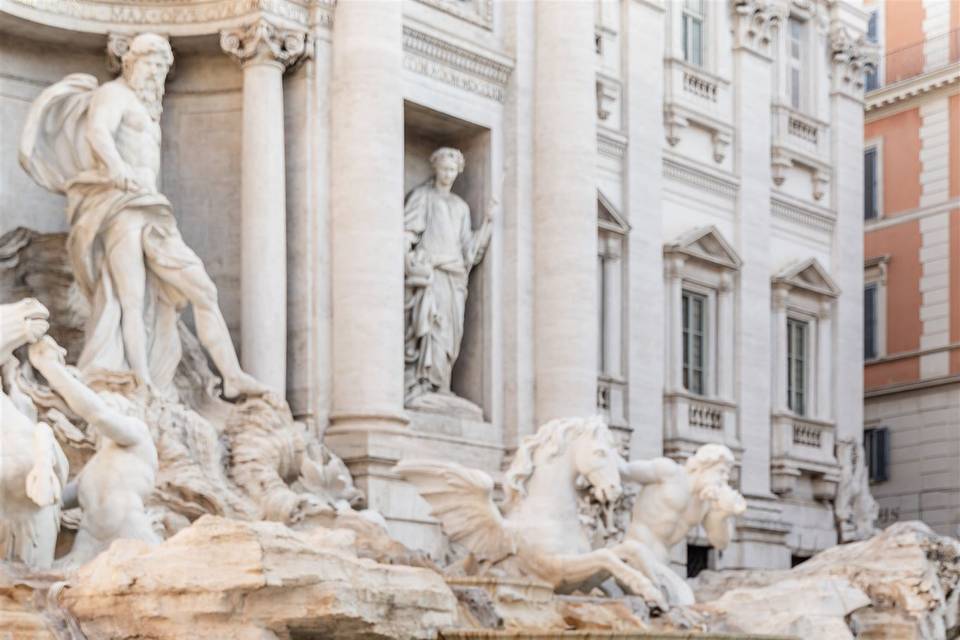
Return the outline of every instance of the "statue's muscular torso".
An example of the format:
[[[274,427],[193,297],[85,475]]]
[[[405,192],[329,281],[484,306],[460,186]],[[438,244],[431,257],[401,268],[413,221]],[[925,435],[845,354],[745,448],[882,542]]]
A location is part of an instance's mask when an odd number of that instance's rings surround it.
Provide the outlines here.
[[[160,165],[161,141],[161,131],[159,123],[152,118],[147,108],[121,77],[104,84],[98,90],[90,109],[106,109],[112,111],[111,120],[120,119],[112,133],[113,141],[117,152],[122,160],[135,170],[137,181],[142,191],[156,192]]]

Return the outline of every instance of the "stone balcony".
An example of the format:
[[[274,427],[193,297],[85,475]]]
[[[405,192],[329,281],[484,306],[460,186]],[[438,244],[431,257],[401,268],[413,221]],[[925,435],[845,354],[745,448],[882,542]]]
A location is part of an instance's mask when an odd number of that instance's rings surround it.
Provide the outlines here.
[[[811,173],[814,185],[813,196],[815,200],[820,200],[824,194],[830,171],[830,131],[829,124],[798,111],[784,104],[775,104],[771,107],[772,157],[772,173],[774,181],[778,186],[782,184],[790,167],[801,166]]]
[[[667,59],[665,63],[664,89],[665,93],[665,126],[667,141],[672,146],[676,146],[692,127],[710,135],[715,163],[721,163],[727,155],[728,148],[732,141],[733,131],[733,98],[729,81],[679,59]]]
[[[702,397],[684,392],[673,392],[664,395],[664,454],[679,460],[684,460],[693,454],[703,444],[713,443],[727,445],[739,460],[742,447],[737,432],[737,407],[735,403],[719,399]]]
[[[792,493],[796,487],[797,480],[802,476],[809,476],[813,483],[814,496],[819,499],[827,499],[835,497],[840,470],[835,454],[835,427],[832,422],[794,415],[789,412],[775,412],[772,416],[771,472],[772,489],[776,494],[784,495]]]

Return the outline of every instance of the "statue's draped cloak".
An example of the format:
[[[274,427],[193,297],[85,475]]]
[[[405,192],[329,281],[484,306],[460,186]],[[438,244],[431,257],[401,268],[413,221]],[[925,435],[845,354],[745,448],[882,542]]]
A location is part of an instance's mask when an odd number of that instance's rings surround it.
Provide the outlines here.
[[[39,185],[67,196],[67,219],[71,227],[67,242],[69,257],[78,285],[90,305],[90,313],[85,332],[85,345],[78,362],[80,370],[95,369],[128,370],[121,330],[121,307],[107,259],[121,227],[139,229],[147,275],[144,315],[150,373],[155,384],[162,389],[169,388],[181,356],[181,348],[177,327],[177,318],[186,301],[174,288],[165,285],[158,273],[199,264],[199,258],[181,242],[169,242],[179,238],[170,202],[160,193],[130,192],[116,188],[95,156],[86,138],[87,111],[98,82],[95,77],[85,74],[73,74],[43,91],[31,107],[21,140],[20,164]],[[123,225],[131,219],[126,216],[140,216],[143,224]]]
[[[429,283],[416,282],[408,278],[405,293],[406,332],[405,339],[405,386],[407,399],[435,390],[449,392],[453,366],[459,353],[463,332],[464,316],[469,271],[478,258],[479,249],[477,239],[472,229],[469,207],[459,196],[436,189],[432,178],[410,192],[405,203],[404,226],[408,244],[417,255],[428,261],[433,270]]]

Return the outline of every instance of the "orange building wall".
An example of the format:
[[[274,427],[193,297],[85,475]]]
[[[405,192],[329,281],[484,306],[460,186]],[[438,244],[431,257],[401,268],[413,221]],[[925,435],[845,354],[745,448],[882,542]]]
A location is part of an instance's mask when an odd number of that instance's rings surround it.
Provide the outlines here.
[[[897,78],[913,75],[922,71],[923,64],[922,47],[906,52],[906,48],[916,45],[924,40],[922,25],[925,13],[922,0],[894,0],[886,2],[884,9],[885,13],[884,27],[885,51],[887,53],[885,75],[886,81],[890,82]],[[893,57],[888,55],[894,53]]]
[[[921,171],[920,149],[921,147],[920,134],[921,119],[919,109],[910,109],[865,125],[865,139],[883,138],[882,156],[883,166],[883,217],[889,217],[898,213],[915,209],[919,206],[921,191],[920,177]]]
[[[948,103],[949,109],[948,113],[949,117],[950,134],[949,147],[949,165],[950,169],[949,182],[949,192],[951,197],[960,197],[960,94],[949,96]],[[955,16],[960,15],[960,5],[954,13]]]
[[[950,263],[949,270],[950,278],[949,282],[950,292],[950,343],[960,343],[960,209],[955,209],[951,212],[950,225]],[[952,351],[950,357],[950,374],[960,374],[960,347]],[[960,166],[951,156],[951,166],[954,172],[960,172]],[[952,129],[960,129],[960,124],[953,120],[953,124],[959,124]]]
[[[893,226],[866,232],[864,254],[868,258],[890,255],[887,272],[886,353],[890,355],[919,350],[922,325],[919,312],[922,300],[919,286],[921,274],[920,255],[921,240],[919,221],[914,220]],[[919,358],[914,357],[901,360],[866,365],[864,382],[867,389],[898,383],[914,381],[919,378]]]

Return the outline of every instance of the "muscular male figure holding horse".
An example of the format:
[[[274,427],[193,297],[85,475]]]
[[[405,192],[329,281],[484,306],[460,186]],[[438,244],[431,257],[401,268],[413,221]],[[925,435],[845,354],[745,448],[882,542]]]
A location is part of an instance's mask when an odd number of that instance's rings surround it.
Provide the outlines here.
[[[746,504],[741,494],[729,486],[729,478],[735,461],[732,452],[722,444],[703,445],[683,466],[668,458],[631,461],[620,466],[622,479],[643,485],[634,505],[630,524],[623,541],[612,549],[626,562],[641,571],[663,590],[671,605],[694,604],[692,589],[669,567],[669,554],[672,547],[684,540],[690,529],[702,524],[713,547],[724,550],[730,539],[731,518],[744,512]]]

